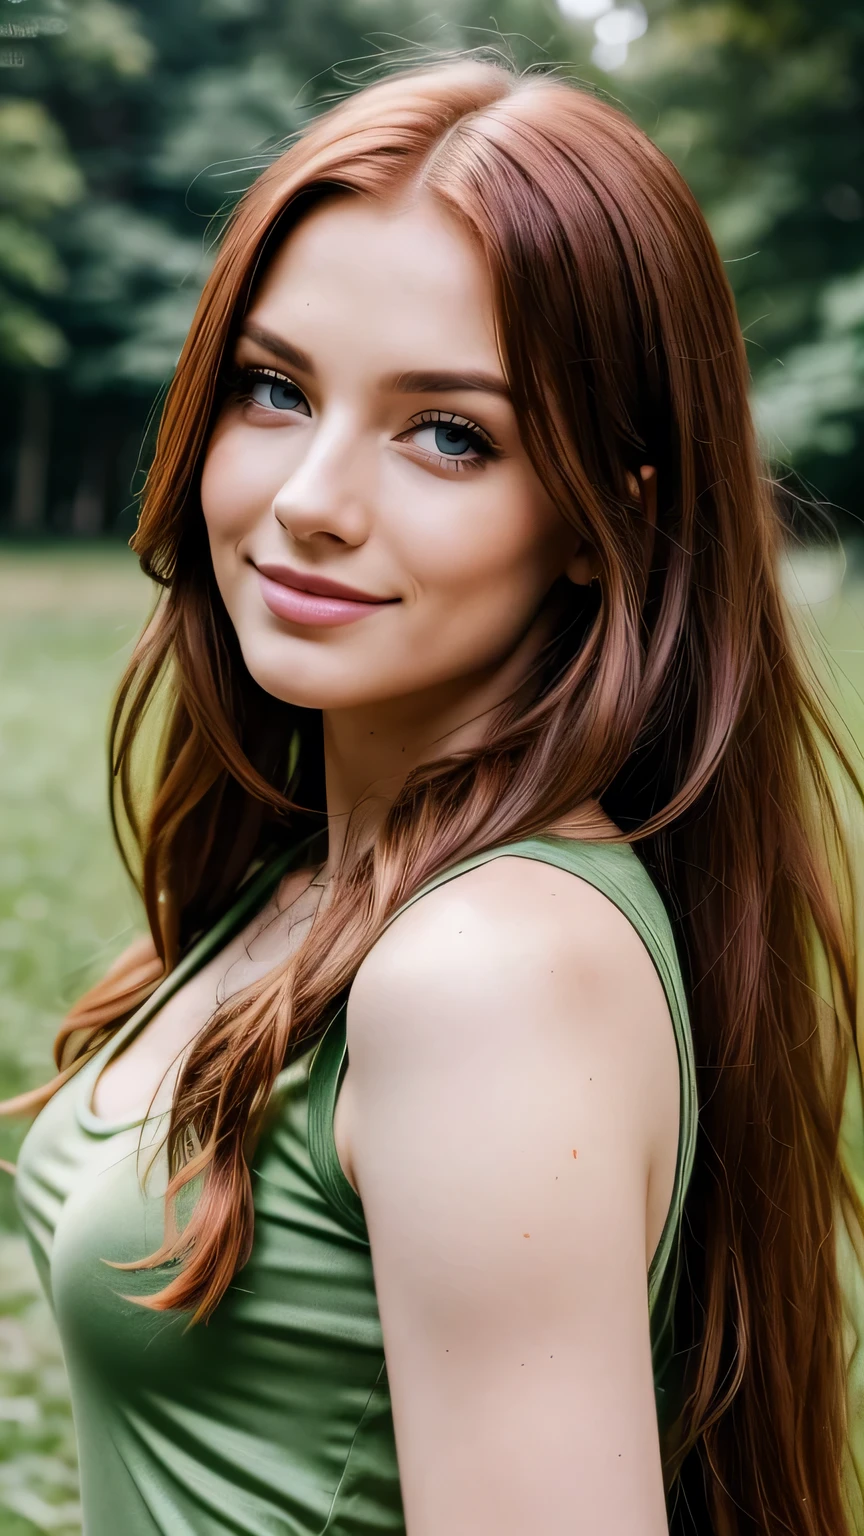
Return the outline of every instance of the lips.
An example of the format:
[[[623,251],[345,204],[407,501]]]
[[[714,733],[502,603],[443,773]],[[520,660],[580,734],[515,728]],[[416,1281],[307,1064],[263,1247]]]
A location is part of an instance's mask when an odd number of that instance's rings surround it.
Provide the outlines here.
[[[256,568],[262,575],[280,584],[298,591],[324,596],[344,599],[357,602],[379,604],[399,600],[378,597],[327,577],[298,571],[288,566],[273,562],[260,562]]]
[[[281,564],[262,562],[257,568],[261,596],[268,609],[277,617],[290,623],[310,626],[339,626],[373,614],[400,599],[379,598],[326,577],[303,573]]]

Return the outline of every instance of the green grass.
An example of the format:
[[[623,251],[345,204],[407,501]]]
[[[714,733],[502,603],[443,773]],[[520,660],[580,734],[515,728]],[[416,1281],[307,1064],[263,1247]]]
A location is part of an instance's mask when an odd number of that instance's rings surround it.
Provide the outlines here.
[[[137,905],[110,838],[106,808],[105,732],[110,698],[149,605],[151,590],[128,550],[80,548],[64,552],[0,552],[0,1095],[6,1096],[45,1080],[51,1070],[51,1044],[60,1016],[141,926]],[[0,1177],[0,1536],[73,1535],[78,1529],[74,1448],[62,1363],[50,1313],[39,1293],[11,1198],[10,1180]],[[864,745],[864,579],[851,572],[842,593],[803,611],[830,647],[832,680],[851,732]],[[0,1157],[14,1158],[20,1132],[0,1123]],[[805,567],[799,597],[809,590]]]
[[[45,1079],[57,1018],[127,941],[138,919],[134,895],[113,848],[107,821],[106,725],[111,695],[148,609],[150,587],[128,549],[88,555],[0,555],[0,901],[0,1093],[14,1093]],[[0,1224],[9,1225],[11,1206],[5,1188],[0,1196]],[[9,1156],[11,1131],[2,1132],[0,1156]]]
[[[106,724],[111,695],[150,603],[150,588],[128,549],[64,553],[0,552],[0,1097],[43,1082],[51,1073],[51,1045],[60,1016],[129,939],[139,922],[135,899],[113,847],[106,812]],[[0,1172],[0,1532],[3,1536],[72,1535],[79,1530],[73,1433],[62,1361],[49,1309],[40,1293],[13,1207],[10,1178]],[[13,1160],[22,1130],[0,1121],[0,1156]]]

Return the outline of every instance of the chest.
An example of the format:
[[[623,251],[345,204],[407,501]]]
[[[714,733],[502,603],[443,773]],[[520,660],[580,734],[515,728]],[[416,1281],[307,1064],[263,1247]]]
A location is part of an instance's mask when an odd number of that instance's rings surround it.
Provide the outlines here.
[[[239,991],[264,977],[273,967],[285,965],[308,934],[322,895],[308,870],[292,872],[269,901],[177,989],[139,1031],[106,1061],[93,1086],[90,1105],[93,1114],[111,1125],[169,1111],[179,1074],[190,1047],[220,1006]]]
[[[351,1372],[353,1359],[366,1382],[371,1359],[382,1347],[368,1242],[347,1237],[323,1192],[308,1142],[308,1056],[281,1075],[253,1165],[255,1236],[252,1255],[206,1328],[187,1328],[188,1318],[152,1311],[135,1303],[162,1288],[170,1277],[169,1269],[123,1271],[112,1266],[152,1254],[162,1240],[167,1172],[164,1148],[165,1116],[106,1135],[92,1134],[83,1103],[89,1084],[73,1080],[46,1106],[22,1147],[17,1183],[18,1204],[55,1313],[72,1374],[76,1359],[87,1380],[101,1379],[112,1392],[169,1392],[173,1398],[206,1395],[218,1380],[220,1393],[263,1373],[277,1398],[284,1397],[294,1376],[307,1382],[313,1360],[319,1373],[335,1349],[334,1370]],[[333,1338],[333,1317],[344,1319]]]
[[[149,1113],[158,1114],[169,1110],[182,1063],[192,1042],[226,996],[226,985],[247,958],[248,934],[238,935],[171,996],[138,1034],[103,1067],[92,1087],[90,1105],[93,1114],[109,1124],[143,1118]]]

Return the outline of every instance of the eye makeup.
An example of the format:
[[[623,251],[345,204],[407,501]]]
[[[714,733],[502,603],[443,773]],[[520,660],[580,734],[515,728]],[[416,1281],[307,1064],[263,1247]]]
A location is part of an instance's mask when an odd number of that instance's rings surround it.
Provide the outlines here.
[[[488,432],[474,421],[456,413],[431,407],[416,414],[395,440],[401,442],[409,440],[413,434],[428,430],[434,437],[435,449],[411,445],[415,452],[434,465],[452,472],[458,472],[485,467],[488,461],[501,457],[501,452]],[[249,403],[273,415],[286,414],[297,411],[304,415],[312,415],[306,396],[288,375],[264,365],[240,365],[235,363],[226,371],[223,381],[228,397],[240,404]],[[255,389],[258,384],[270,385],[270,399],[268,405],[255,398]],[[458,453],[447,453],[446,447],[455,446],[463,441],[472,451],[471,457]],[[272,392],[280,388],[285,397],[281,405],[276,404]]]

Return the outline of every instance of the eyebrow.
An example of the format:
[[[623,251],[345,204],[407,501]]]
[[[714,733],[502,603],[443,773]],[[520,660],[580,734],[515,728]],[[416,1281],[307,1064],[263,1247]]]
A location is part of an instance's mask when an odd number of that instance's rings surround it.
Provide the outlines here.
[[[458,371],[436,370],[413,370],[389,375],[382,380],[383,389],[399,393],[442,393],[460,390],[488,393],[510,399],[507,383],[497,375],[477,370]],[[315,371],[311,358],[302,349],[254,324],[244,323],[241,333],[296,369],[312,375]]]

